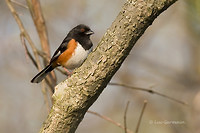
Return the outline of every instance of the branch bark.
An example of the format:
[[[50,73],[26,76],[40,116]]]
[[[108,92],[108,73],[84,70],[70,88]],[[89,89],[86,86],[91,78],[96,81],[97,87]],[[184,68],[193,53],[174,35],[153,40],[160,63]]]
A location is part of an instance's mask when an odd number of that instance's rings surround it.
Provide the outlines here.
[[[82,66],[75,70],[73,75],[68,79],[62,82],[55,87],[55,92],[53,96],[53,105],[50,113],[47,119],[44,123],[40,131],[42,133],[52,133],[56,132],[63,133],[74,133],[89,107],[93,104],[107,85],[113,76],[120,67],[123,62],[128,55],[132,48],[136,42],[142,35],[145,31],[152,23],[158,15],[168,8],[171,5],[178,0],[127,0],[122,9],[115,20],[105,34],[92,54],[89,55],[89,56]]]

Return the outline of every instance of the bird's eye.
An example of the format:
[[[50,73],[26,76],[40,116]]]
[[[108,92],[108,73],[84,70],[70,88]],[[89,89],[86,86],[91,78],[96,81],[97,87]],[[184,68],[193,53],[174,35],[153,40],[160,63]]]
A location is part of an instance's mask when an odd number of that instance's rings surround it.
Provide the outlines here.
[[[82,33],[86,31],[84,30],[86,29],[82,28],[80,30]]]

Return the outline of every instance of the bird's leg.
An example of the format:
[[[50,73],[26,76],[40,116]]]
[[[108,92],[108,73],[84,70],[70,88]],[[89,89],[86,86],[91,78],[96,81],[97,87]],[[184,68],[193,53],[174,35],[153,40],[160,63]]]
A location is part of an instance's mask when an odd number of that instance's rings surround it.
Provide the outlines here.
[[[72,72],[70,72],[67,68],[63,67],[66,72],[69,78],[72,74],[74,73]]]

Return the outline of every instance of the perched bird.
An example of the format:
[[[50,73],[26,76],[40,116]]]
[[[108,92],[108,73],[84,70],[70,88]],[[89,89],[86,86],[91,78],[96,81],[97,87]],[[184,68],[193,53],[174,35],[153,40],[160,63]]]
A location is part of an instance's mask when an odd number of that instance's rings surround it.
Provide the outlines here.
[[[88,26],[81,24],[72,29],[67,35],[61,44],[55,52],[52,57],[49,64],[30,81],[33,83],[38,83],[42,81],[47,75],[50,72],[55,68],[59,66],[62,66],[67,69],[74,69],[80,66],[84,61],[92,50],[93,45],[91,40],[90,39],[90,35],[94,34],[94,33]]]

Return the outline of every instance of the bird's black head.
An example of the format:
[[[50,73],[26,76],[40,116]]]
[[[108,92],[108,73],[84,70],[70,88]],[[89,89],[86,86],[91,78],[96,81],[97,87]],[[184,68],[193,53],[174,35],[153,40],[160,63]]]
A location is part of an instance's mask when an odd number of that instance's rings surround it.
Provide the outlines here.
[[[79,24],[81,25],[78,25],[72,29],[69,33],[66,38],[72,38],[74,39],[82,45],[85,50],[89,50],[93,45],[91,39],[90,41],[90,36],[95,33],[87,26],[83,24]]]
[[[95,33],[87,26],[83,24],[79,24],[81,25],[78,25],[72,29],[69,33],[71,36],[76,37],[91,37],[89,36]]]

